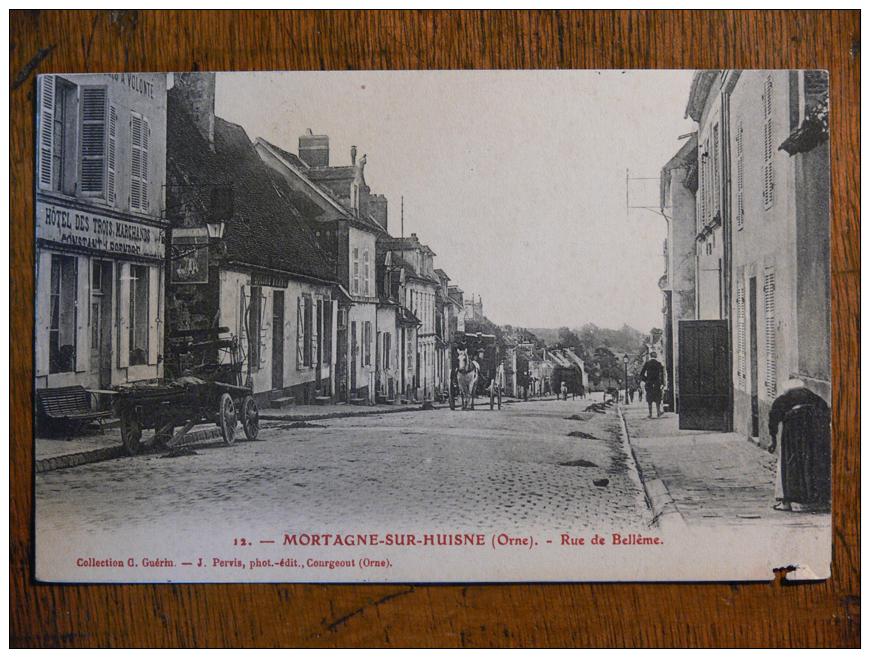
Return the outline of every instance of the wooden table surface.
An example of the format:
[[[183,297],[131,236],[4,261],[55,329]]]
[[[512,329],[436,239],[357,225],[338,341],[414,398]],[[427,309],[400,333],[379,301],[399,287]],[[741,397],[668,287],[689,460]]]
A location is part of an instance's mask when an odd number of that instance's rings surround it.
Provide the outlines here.
[[[431,646],[643,645],[850,646],[860,642],[859,452],[860,202],[859,186],[860,12],[640,12],[265,12],[35,11],[10,12],[11,379],[10,484],[10,636],[12,646],[223,646],[320,645]],[[431,69],[441,68],[824,68],[831,72],[833,376],[834,454],[833,579],[819,583],[789,584],[779,577],[772,583],[710,584],[322,585],[40,585],[32,580],[32,381],[35,74],[54,72],[257,70]]]

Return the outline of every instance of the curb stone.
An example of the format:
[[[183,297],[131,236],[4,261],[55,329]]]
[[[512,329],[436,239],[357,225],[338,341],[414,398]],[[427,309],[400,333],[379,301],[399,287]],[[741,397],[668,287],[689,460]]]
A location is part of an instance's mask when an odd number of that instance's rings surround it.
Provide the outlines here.
[[[645,477],[630,440],[630,436],[625,413],[622,408],[618,406],[619,417],[631,455],[632,460],[636,468],[647,502],[653,513],[653,524],[660,529],[676,529],[685,530],[687,526],[685,521],[676,506],[665,484],[653,471]]]

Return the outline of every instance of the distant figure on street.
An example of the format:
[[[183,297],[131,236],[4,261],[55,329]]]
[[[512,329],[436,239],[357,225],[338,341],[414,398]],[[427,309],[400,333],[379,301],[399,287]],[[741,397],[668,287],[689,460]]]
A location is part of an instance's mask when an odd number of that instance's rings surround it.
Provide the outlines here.
[[[567,394],[568,390],[567,385],[565,381],[561,381],[561,387],[560,389],[563,400],[567,401]]]
[[[632,385],[629,392],[630,402],[633,403],[637,389],[636,385]]]
[[[665,375],[663,366],[657,359],[657,355],[654,351],[650,353],[650,360],[647,361],[640,372],[639,379],[644,382],[644,388],[649,411],[649,418],[653,418],[652,411],[652,404],[656,403],[657,416],[661,417],[662,413],[661,409],[662,393],[665,381]]]
[[[774,509],[792,511],[795,503],[808,509],[825,510],[830,509],[831,487],[831,477],[830,410],[828,404],[820,397],[805,387],[801,379],[791,379],[783,384],[784,393],[774,400],[769,416],[770,452],[777,451],[776,503]],[[776,437],[781,423],[783,428],[778,446]]]

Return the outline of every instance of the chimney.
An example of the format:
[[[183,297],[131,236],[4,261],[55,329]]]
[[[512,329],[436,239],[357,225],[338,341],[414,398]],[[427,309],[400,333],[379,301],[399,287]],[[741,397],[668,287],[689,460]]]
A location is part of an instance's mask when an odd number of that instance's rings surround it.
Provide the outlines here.
[[[214,117],[215,95],[215,74],[211,72],[188,72],[174,74],[174,87],[177,91],[177,96],[184,107],[193,119],[201,136],[209,142],[210,149],[214,150]]]
[[[357,147],[354,145],[352,145],[350,150],[351,162],[351,166],[355,166],[356,162]]]
[[[299,136],[299,158],[310,167],[329,167],[329,138],[325,135],[314,135],[310,127],[304,135]]]
[[[370,216],[382,227],[384,231],[388,231],[388,200],[382,195],[370,195],[368,202]]]

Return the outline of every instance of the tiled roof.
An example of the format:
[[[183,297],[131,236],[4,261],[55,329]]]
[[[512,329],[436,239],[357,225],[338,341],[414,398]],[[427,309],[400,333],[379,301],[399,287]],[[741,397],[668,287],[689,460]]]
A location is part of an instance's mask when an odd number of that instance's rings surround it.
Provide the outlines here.
[[[330,282],[336,280],[332,262],[317,246],[311,232],[286,192],[282,190],[286,185],[282,177],[262,162],[243,128],[216,117],[214,121],[214,152],[198,131],[174,91],[168,92],[167,137],[168,174],[180,172],[192,187],[198,184],[232,187],[232,216],[227,223],[224,238],[226,261],[261,267]]]

